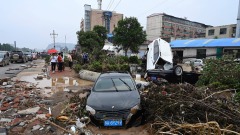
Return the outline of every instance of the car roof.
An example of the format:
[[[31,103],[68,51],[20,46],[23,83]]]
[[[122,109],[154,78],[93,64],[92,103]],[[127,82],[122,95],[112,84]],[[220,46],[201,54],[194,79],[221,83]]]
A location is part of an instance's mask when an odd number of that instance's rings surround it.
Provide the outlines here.
[[[118,76],[125,77],[130,77],[128,76],[132,77],[131,76],[128,72],[107,72],[105,73],[101,73],[100,77],[120,77]]]

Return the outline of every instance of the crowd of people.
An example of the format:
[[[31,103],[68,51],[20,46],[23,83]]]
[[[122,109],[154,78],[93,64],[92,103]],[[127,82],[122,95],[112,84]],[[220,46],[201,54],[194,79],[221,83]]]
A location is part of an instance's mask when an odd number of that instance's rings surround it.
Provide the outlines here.
[[[65,57],[63,52],[59,53],[53,53],[51,57],[50,56],[51,68],[52,73],[55,73],[56,71],[56,67],[59,73],[60,72],[64,71],[65,67],[64,60]],[[73,62],[71,54],[68,54],[67,57],[69,63],[68,63],[69,65],[70,70],[71,68],[70,72],[72,70]]]
[[[50,58],[51,68],[52,73],[55,73],[56,71],[60,72],[64,71],[65,67],[64,59],[67,58],[68,60],[68,65],[70,69],[70,71],[72,71],[73,65],[73,58],[71,53],[69,54],[65,54],[62,52],[58,53],[53,53]],[[89,62],[89,58],[88,53],[85,52],[81,54],[82,59],[82,63],[84,64],[87,64]]]

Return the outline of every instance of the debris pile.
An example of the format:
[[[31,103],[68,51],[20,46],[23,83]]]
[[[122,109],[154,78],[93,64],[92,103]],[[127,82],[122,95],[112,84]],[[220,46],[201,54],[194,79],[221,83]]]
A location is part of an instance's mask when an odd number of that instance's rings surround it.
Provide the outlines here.
[[[213,133],[220,134],[224,132],[227,133],[235,133],[240,132],[240,117],[239,104],[234,102],[232,98],[235,92],[236,91],[230,89],[222,91],[211,90],[208,88],[197,88],[189,84],[185,83],[186,84],[175,84],[161,85],[151,84],[149,88],[148,88],[142,92],[142,99],[143,107],[146,108],[146,119],[151,122],[151,133],[172,134],[194,134]]]

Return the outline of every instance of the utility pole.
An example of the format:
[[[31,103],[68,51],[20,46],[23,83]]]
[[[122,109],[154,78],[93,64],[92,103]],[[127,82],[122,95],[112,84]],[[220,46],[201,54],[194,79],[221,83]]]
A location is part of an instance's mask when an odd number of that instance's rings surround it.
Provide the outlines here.
[[[54,48],[55,50],[55,38],[57,37],[54,37],[58,35],[58,33],[57,35],[53,29],[53,33],[50,33],[50,37],[52,35],[53,36]]]
[[[66,50],[66,34],[65,37],[65,47],[64,47]],[[65,52],[67,51],[65,50],[64,50]]]

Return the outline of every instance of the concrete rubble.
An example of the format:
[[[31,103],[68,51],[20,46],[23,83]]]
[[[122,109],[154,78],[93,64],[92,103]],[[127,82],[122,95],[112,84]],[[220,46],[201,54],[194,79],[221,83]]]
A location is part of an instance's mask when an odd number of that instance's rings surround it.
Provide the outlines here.
[[[76,121],[76,116],[85,121],[89,118],[85,115],[77,115],[78,112],[84,112],[84,106],[77,106],[77,104],[81,103],[78,97],[82,90],[79,87],[75,86],[68,88],[64,86],[65,90],[62,91],[59,98],[58,92],[49,96],[49,94],[44,94],[44,91],[50,90],[48,93],[54,93],[50,91],[54,88],[47,86],[42,88],[38,87],[38,83],[36,84],[29,82],[16,79],[9,78],[5,78],[0,81],[0,135],[11,134],[73,134],[73,133],[69,125],[75,125],[76,127],[74,134],[83,133],[85,131],[84,127],[79,128],[74,121]],[[41,73],[38,73],[36,78],[40,81],[47,79],[46,72],[47,72],[46,68],[40,67]],[[26,69],[31,68],[38,68],[40,65],[33,65],[31,66],[26,65],[21,66]],[[63,121],[56,119],[60,116],[65,116],[66,114],[67,121]],[[64,103],[61,110],[58,109],[62,107],[58,107],[59,103]],[[14,71],[18,69],[9,69],[8,73]],[[88,130],[85,130],[90,133],[92,133]],[[72,90],[76,93],[70,92]],[[65,117],[59,117],[63,119]],[[68,114],[72,113],[71,116]]]

